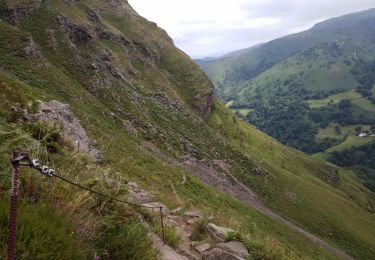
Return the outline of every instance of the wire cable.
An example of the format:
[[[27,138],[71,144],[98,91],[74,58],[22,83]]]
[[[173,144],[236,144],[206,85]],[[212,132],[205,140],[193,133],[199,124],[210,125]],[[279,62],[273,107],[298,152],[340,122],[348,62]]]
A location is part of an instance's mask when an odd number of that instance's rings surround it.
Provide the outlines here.
[[[115,198],[100,192],[94,190],[72,181],[66,178],[56,174],[54,170],[47,166],[43,166],[39,164],[37,159],[31,159],[28,154],[18,151],[14,151],[13,155],[12,162],[13,169],[19,168],[21,166],[26,166],[35,169],[43,175],[47,177],[55,177],[69,184],[90,192],[97,195],[107,198],[112,201],[116,201],[122,203],[132,206],[137,207],[153,209],[159,209],[161,221],[162,231],[162,237],[164,245],[165,245],[164,225],[163,220],[163,206],[150,206],[131,203],[127,201]],[[13,179],[15,174],[13,173]]]
[[[132,203],[112,197],[108,195],[104,194],[94,190],[83,186],[77,183],[71,181],[65,178],[54,173],[51,173],[52,177],[55,177],[63,181],[80,188],[95,194],[109,199],[115,201],[127,204],[128,205],[139,207],[157,209],[161,209],[164,207],[160,206],[149,206]]]

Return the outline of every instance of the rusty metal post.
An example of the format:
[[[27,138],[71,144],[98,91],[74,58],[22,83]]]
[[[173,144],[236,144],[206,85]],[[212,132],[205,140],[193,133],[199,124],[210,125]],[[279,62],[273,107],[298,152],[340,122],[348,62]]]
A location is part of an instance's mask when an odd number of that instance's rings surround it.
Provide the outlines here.
[[[164,225],[163,220],[163,213],[162,211],[163,207],[158,208],[160,209],[160,216],[161,220],[162,234],[163,243],[164,245],[166,244],[165,239]]]
[[[10,213],[9,224],[8,229],[9,227],[8,240],[8,260],[15,260],[16,246],[16,235],[17,213],[17,206],[19,191],[19,185],[20,165],[20,161],[16,159],[19,157],[19,152],[15,152],[13,153],[12,164],[13,169],[12,176],[12,187],[11,196]]]

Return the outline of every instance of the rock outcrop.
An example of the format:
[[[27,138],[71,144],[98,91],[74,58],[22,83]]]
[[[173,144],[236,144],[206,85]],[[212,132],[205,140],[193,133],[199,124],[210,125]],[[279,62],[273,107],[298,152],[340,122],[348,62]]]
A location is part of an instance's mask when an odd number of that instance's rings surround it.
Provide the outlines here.
[[[96,40],[98,39],[97,35],[93,29],[91,27],[75,23],[69,18],[63,15],[59,15],[57,18],[61,28],[70,41],[71,42],[71,46],[74,47],[78,44],[86,43],[92,41]]]
[[[41,58],[41,53],[39,49],[32,36],[29,36],[24,38],[24,42],[25,46],[23,50],[19,55],[26,58],[31,59],[37,59]]]
[[[94,157],[98,163],[101,159],[101,155],[100,151],[93,146],[93,142],[89,138],[85,130],[80,123],[80,122],[74,115],[70,107],[66,104],[62,103],[58,101],[52,101],[48,102],[43,102],[41,105],[41,111],[35,115],[36,119],[41,121],[48,122],[56,122],[61,125],[61,129],[63,137],[70,141],[74,147],[83,152],[88,153]]]
[[[0,1],[0,17],[7,21],[9,23],[13,25],[15,25],[19,23],[19,22],[28,18],[30,14],[42,6],[44,0],[39,0],[19,1],[7,0],[4,0]]]
[[[194,105],[195,110],[197,110],[204,118],[208,118],[211,114],[212,112],[212,108],[214,100],[214,92],[212,88],[211,90],[204,94],[197,95],[195,98],[198,102]]]
[[[88,11],[88,17],[90,21],[100,24],[103,24],[99,15],[96,11],[90,8]]]
[[[158,92],[154,94],[154,98],[160,103],[162,104],[169,109],[174,110],[181,110],[183,106],[180,101],[172,101],[166,93],[160,92]]]

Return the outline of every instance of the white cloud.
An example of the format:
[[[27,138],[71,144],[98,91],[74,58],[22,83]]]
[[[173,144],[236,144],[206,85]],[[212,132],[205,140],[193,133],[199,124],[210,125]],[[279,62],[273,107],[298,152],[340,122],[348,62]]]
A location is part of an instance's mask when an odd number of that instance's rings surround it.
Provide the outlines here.
[[[262,42],[268,41],[281,36],[307,29],[317,22],[331,17],[375,7],[374,0],[317,0],[313,1],[307,0],[233,0],[229,1],[219,0],[191,0],[187,1],[177,0],[130,0],[130,3],[139,14],[156,23],[167,31],[174,40],[177,46],[193,57],[209,56],[215,53],[223,53],[250,46]]]

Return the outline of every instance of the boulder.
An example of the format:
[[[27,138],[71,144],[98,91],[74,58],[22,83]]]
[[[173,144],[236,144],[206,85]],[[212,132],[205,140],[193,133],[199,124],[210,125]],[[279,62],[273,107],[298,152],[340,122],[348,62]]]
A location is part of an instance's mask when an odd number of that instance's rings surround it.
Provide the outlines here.
[[[88,153],[95,158],[96,162],[100,162],[102,158],[100,151],[93,146],[93,141],[89,139],[85,130],[81,124],[78,118],[76,118],[74,114],[69,105],[62,103],[58,101],[51,101],[49,102],[43,102],[41,105],[41,109],[39,113],[35,115],[35,118],[40,121],[47,122],[57,122],[61,124],[62,128],[62,133],[65,139],[70,140],[72,144],[76,148],[80,151]]]
[[[228,164],[223,160],[213,160],[212,162],[214,166],[220,170],[226,173],[230,174],[230,172],[231,166]]]
[[[135,192],[130,190],[128,194],[128,199],[126,200],[130,203],[141,204],[148,203],[153,201],[153,195],[146,191]]]
[[[181,209],[181,207],[178,207],[178,208],[171,210],[170,214],[174,215],[178,214],[178,213]]]
[[[24,38],[23,41],[25,45],[24,50],[23,48],[23,53],[20,53],[21,56],[30,59],[37,59],[41,58],[41,53],[37,45],[33,39],[32,36],[28,36]]]
[[[245,258],[240,257],[230,253],[230,252],[225,251],[218,248],[215,248],[211,250],[203,255],[203,259],[206,260],[245,260]]]
[[[199,245],[195,247],[196,250],[201,254],[202,254],[209,249],[211,248],[209,247],[211,247],[209,243],[205,243],[200,245]]]
[[[160,253],[160,259],[163,260],[188,260],[190,259],[185,256],[180,254],[174,249],[169,246],[164,244],[161,238],[157,235],[151,232],[150,231],[149,235],[153,242],[154,246]]]
[[[189,219],[185,222],[189,225],[192,225],[196,222],[195,219]]]
[[[182,217],[180,216],[171,215],[167,215],[165,218],[165,223],[167,226],[174,227],[179,226],[179,227],[183,225],[184,223],[184,221]]]
[[[234,232],[235,231],[229,228],[220,227],[212,223],[210,223],[206,225],[205,228],[210,237],[216,241],[221,242],[225,242],[228,237],[228,234],[232,232]]]
[[[88,9],[88,17],[90,21],[103,25],[102,21],[101,20],[101,19],[96,11],[92,9]]]
[[[129,182],[127,185],[128,193],[127,201],[131,203],[137,204],[141,204],[148,203],[152,202],[154,198],[152,194],[149,192],[145,190],[139,188],[137,183],[133,182]]]
[[[127,185],[128,189],[135,190],[139,190],[140,189],[137,183],[135,182],[128,182]]]
[[[108,62],[114,60],[112,51],[108,48],[101,48],[99,51],[99,56],[100,60],[104,62],[106,61]]]
[[[56,50],[58,45],[55,34],[55,30],[53,29],[48,29],[46,30],[47,38],[47,47],[51,49]]]
[[[202,212],[198,211],[188,211],[183,214],[188,217],[199,218],[203,216]]]
[[[159,202],[154,202],[152,203],[146,203],[142,204],[142,206],[151,211],[155,212],[159,212],[160,210],[161,207],[163,215],[167,215],[171,212],[170,211],[167,206]]]
[[[218,248],[225,251],[233,254],[237,256],[245,258],[249,256],[248,250],[244,244],[238,241],[230,241],[232,242],[224,243],[219,243],[215,245],[215,248]]]
[[[110,189],[114,188],[115,184],[115,181],[114,180],[109,178],[109,179],[106,180],[106,183],[109,189],[110,187]]]

